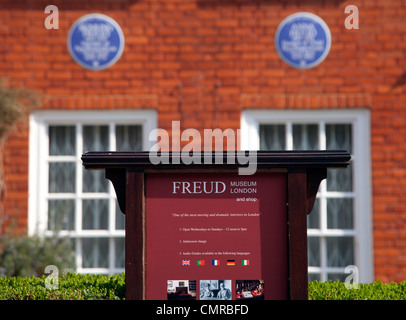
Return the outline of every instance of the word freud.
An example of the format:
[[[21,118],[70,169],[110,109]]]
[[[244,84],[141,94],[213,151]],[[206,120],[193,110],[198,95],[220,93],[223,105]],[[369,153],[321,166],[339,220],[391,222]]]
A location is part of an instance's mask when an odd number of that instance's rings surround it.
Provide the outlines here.
[[[233,129],[227,129],[223,131],[220,129],[204,129],[203,142],[204,151],[201,150],[202,140],[200,132],[194,128],[189,128],[180,133],[180,121],[172,121],[172,139],[169,138],[169,134],[166,130],[161,128],[152,130],[149,136],[149,141],[158,141],[149,151],[149,158],[152,164],[156,165],[161,164],[170,164],[170,158],[169,151],[172,150],[172,164],[180,164],[180,159],[185,165],[194,164],[201,164],[203,155],[203,164],[213,164],[213,159],[212,155],[213,147],[213,138],[215,147],[214,156],[215,164],[223,164],[223,146],[224,138],[226,138],[227,152],[227,164],[235,164],[236,158],[240,166],[245,166],[238,168],[239,175],[251,175],[256,172],[257,164],[257,153],[255,150],[243,151],[235,151],[236,137],[237,136],[237,145],[240,145],[240,132],[239,128],[236,135]],[[181,150],[181,141],[188,142]]]

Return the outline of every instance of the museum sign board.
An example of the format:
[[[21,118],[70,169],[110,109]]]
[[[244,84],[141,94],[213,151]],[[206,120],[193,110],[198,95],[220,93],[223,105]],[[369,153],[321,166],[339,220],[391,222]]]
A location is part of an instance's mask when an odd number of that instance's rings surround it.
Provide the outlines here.
[[[307,215],[311,212],[320,182],[327,176],[327,168],[344,168],[349,164],[350,156],[346,151],[257,152],[257,171],[251,175],[239,175],[237,165],[215,162],[211,164],[185,164],[170,153],[170,164],[152,165],[147,152],[90,152],[83,155],[82,160],[86,169],[104,169],[114,186],[121,211],[126,214],[126,299],[149,300],[240,300],[307,299]]]

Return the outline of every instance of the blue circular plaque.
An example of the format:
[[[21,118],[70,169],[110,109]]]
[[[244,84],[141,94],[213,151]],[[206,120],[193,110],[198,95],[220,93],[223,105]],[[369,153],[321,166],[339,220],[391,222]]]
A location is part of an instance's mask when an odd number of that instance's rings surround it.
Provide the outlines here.
[[[85,68],[92,70],[102,70],[107,68],[114,64],[121,56],[124,49],[124,36],[120,27],[116,21],[106,15],[100,14],[88,14],[77,20],[72,26],[69,32],[67,41],[69,53],[76,62]]]
[[[275,40],[275,45],[278,53],[282,60],[291,66],[298,69],[306,69],[314,67],[321,63],[329,53],[331,45],[331,33],[326,23],[319,17],[313,14],[304,12],[300,12],[289,16],[283,20],[276,31]]]

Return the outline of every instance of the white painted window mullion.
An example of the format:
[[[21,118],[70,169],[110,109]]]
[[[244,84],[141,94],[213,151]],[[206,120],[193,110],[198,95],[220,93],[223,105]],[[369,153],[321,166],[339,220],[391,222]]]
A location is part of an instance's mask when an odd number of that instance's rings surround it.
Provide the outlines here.
[[[287,124],[286,122],[286,150],[293,150],[293,127],[292,122],[288,122]]]
[[[82,229],[82,205],[83,171],[82,164],[80,159],[83,151],[83,127],[81,123],[76,124],[76,155],[77,159],[76,166],[76,188],[75,211],[75,229],[78,234]]]

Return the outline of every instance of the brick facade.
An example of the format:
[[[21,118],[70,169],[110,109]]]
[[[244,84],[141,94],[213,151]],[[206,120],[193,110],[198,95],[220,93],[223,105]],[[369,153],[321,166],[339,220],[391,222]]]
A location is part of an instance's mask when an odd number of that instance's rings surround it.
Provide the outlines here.
[[[384,281],[400,281],[406,279],[406,146],[406,23],[406,2],[397,0],[312,1],[218,0],[146,0],[52,1],[59,9],[59,30],[47,30],[44,26],[44,8],[50,3],[40,0],[3,0],[0,10],[0,76],[7,76],[12,85],[29,87],[45,94],[44,109],[106,109],[149,108],[158,109],[158,127],[170,129],[172,120],[179,120],[183,129],[225,128],[239,129],[242,108],[286,109],[369,108],[371,113],[374,266],[375,278]],[[125,34],[125,50],[120,60],[113,66],[103,71],[88,71],[73,61],[68,52],[66,42],[68,31],[74,21],[85,14],[95,12],[105,13],[117,21]],[[299,11],[308,11],[317,14],[328,24],[332,34],[332,48],[326,60],[317,67],[302,71],[291,68],[278,57],[274,44],[274,35],[279,24],[286,16]],[[6,225],[12,223],[23,231],[27,224],[28,170],[28,125],[23,123],[8,140],[4,154],[7,191],[4,203]],[[347,30],[344,25],[345,17],[344,9],[349,3],[359,7],[360,24],[358,30]]]

